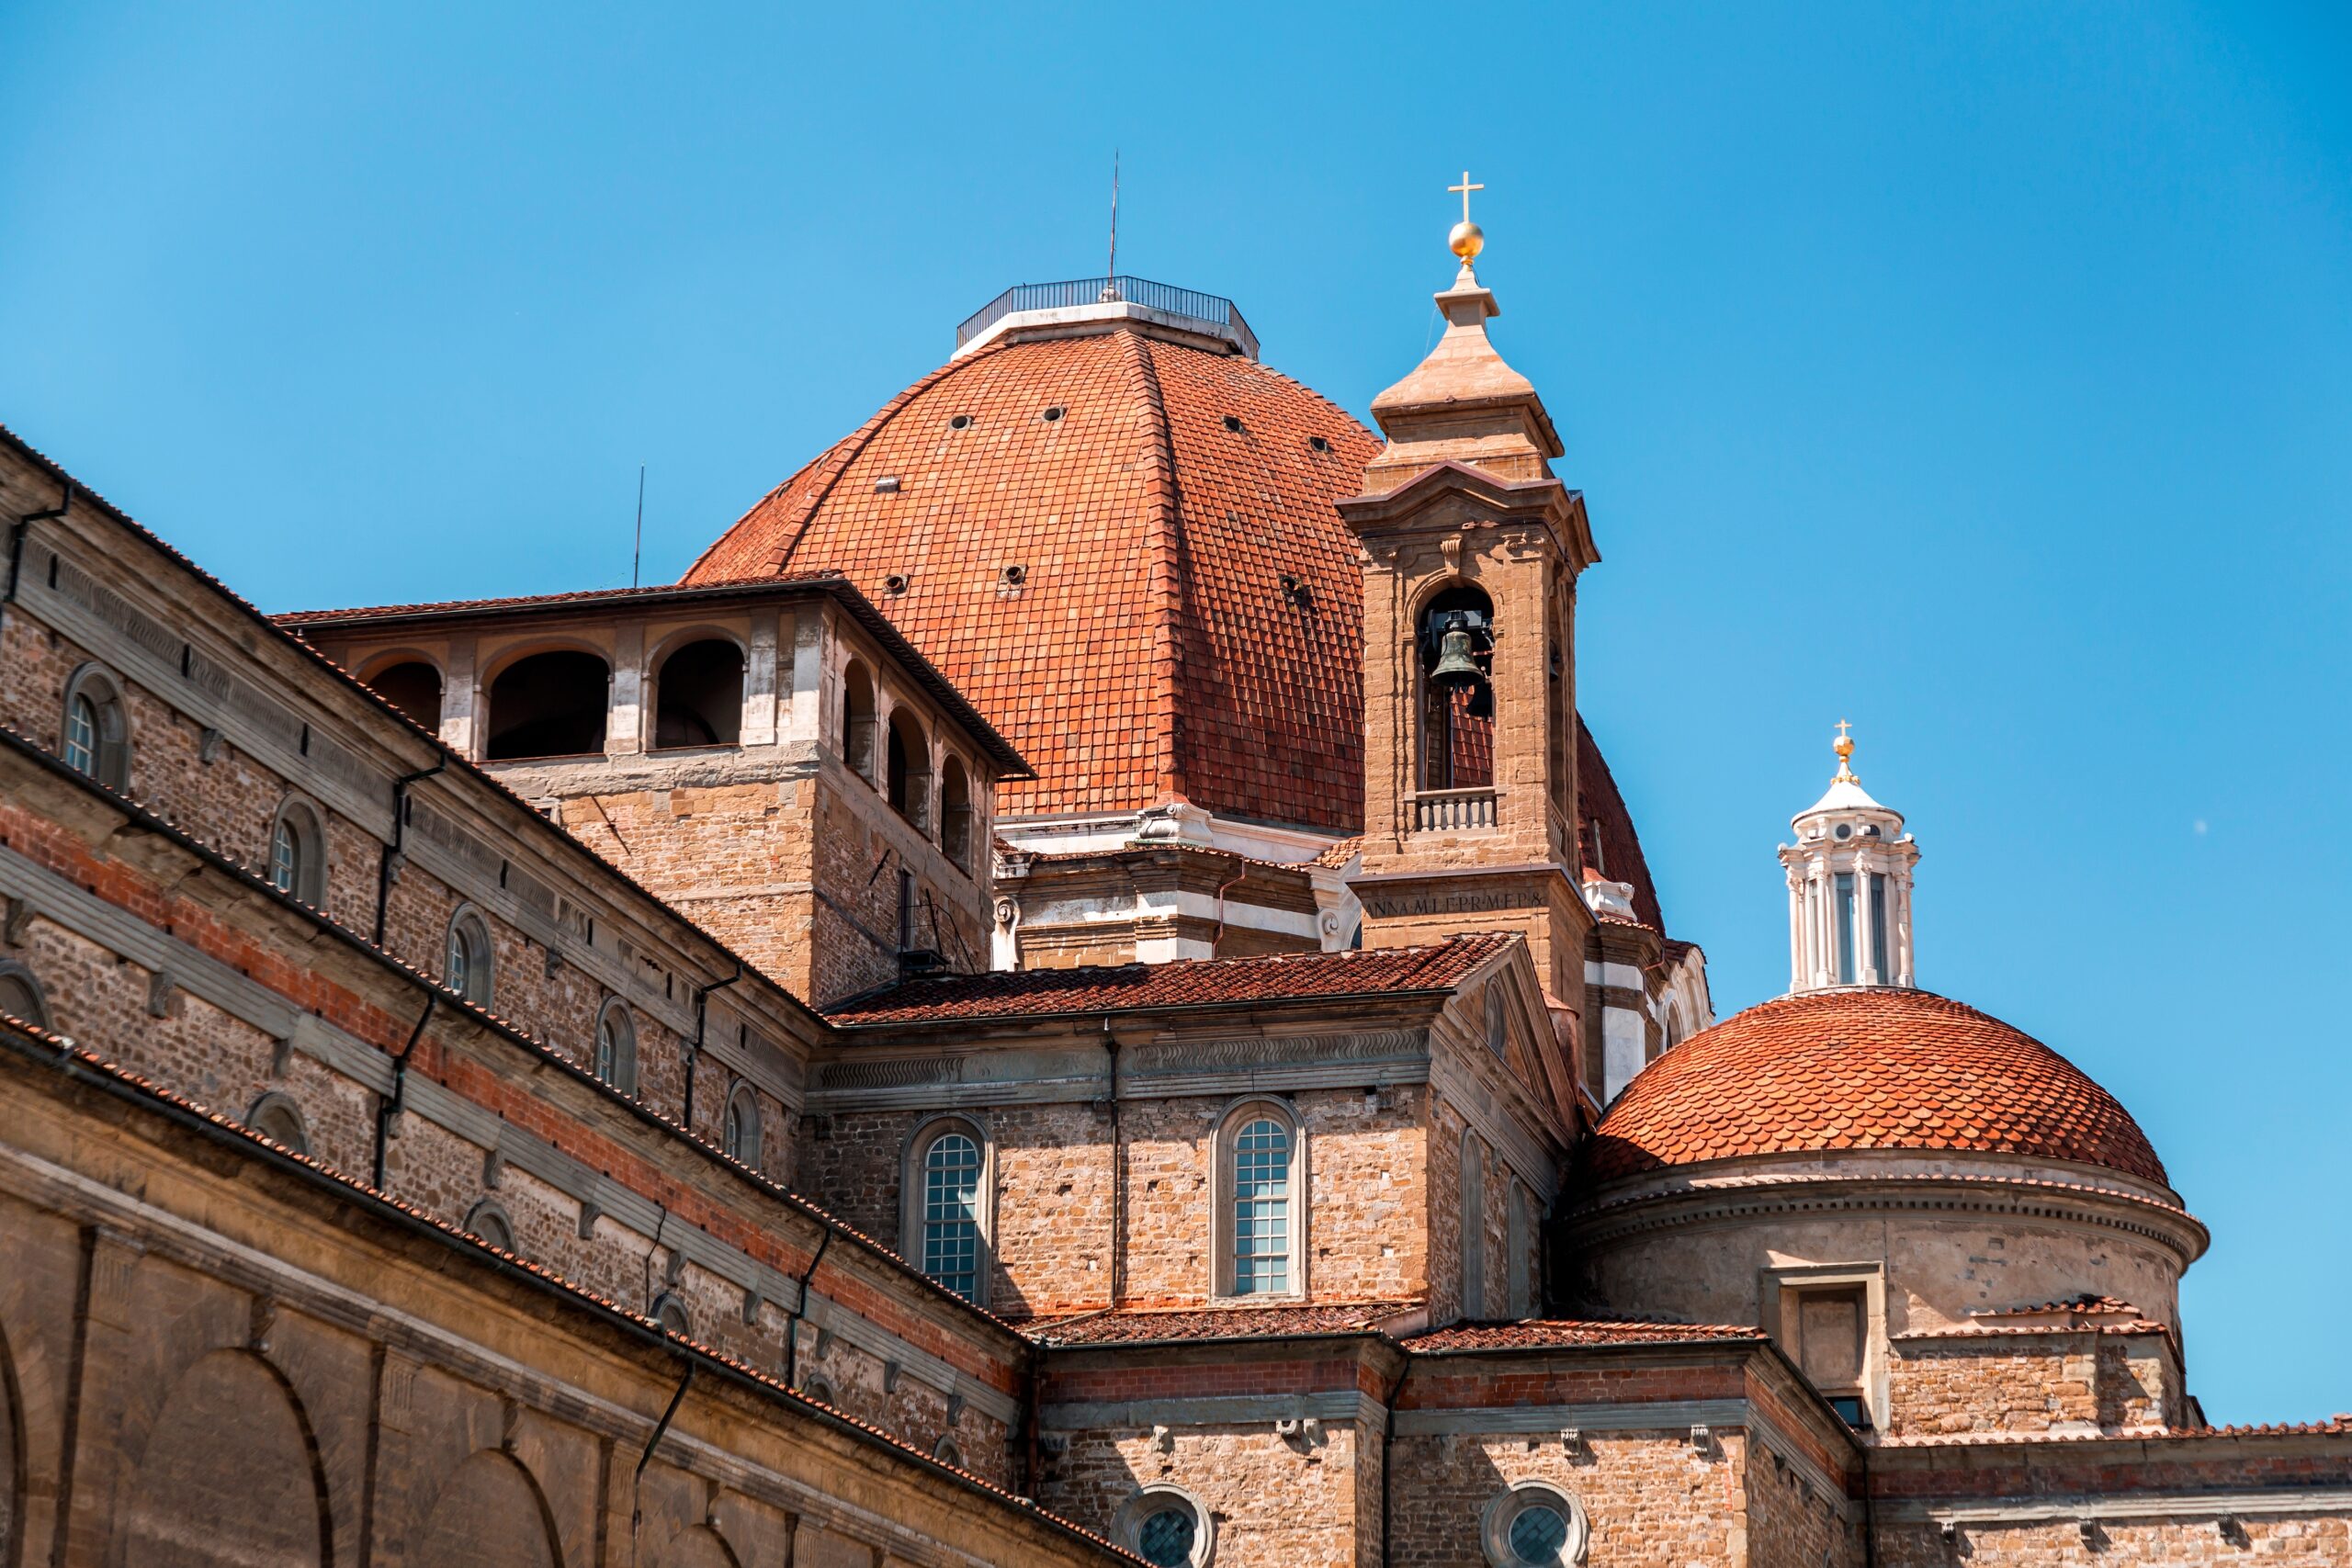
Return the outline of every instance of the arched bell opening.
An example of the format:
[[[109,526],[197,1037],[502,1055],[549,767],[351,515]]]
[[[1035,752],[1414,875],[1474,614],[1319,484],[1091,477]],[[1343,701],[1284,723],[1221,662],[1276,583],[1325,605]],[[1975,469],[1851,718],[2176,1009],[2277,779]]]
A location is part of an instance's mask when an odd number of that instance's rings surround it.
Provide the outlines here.
[[[366,677],[365,682],[376,694],[425,730],[438,733],[443,702],[443,678],[438,669],[426,660],[411,659],[393,663]]]
[[[962,761],[950,753],[943,765],[941,785],[941,844],[951,863],[967,873],[971,872],[975,814],[968,773]]]
[[[875,777],[874,739],[876,714],[875,689],[872,677],[861,661],[851,660],[844,669],[842,682],[842,732],[843,760],[860,776],[872,783]]]
[[[662,661],[657,676],[654,746],[656,750],[739,744],[743,693],[744,661],[741,648],[726,638],[707,638],[681,646]]]
[[[1433,597],[1421,613],[1417,641],[1421,680],[1421,734],[1419,784],[1424,791],[1493,787],[1495,702],[1491,673],[1495,626],[1491,602],[1484,592],[1467,584],[1450,588]]]
[[[521,659],[498,674],[491,684],[485,761],[564,757],[600,753],[605,750],[610,674],[605,660],[592,653],[563,650],[539,653]]]
[[[927,830],[931,786],[929,744],[920,723],[902,709],[890,716],[887,745],[887,795],[891,807],[920,830]]]

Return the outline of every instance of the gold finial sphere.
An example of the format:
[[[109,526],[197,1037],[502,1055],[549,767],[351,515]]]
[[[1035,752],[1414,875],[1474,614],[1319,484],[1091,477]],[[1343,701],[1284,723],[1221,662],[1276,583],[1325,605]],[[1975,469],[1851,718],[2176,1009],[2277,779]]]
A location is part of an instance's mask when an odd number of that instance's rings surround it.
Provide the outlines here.
[[[1855,748],[1855,743],[1849,736],[1841,735],[1833,741],[1833,750],[1841,761],[1849,761]]]
[[[1449,249],[1467,265],[1483,251],[1485,241],[1482,230],[1475,223],[1465,219],[1453,227],[1449,235]]]

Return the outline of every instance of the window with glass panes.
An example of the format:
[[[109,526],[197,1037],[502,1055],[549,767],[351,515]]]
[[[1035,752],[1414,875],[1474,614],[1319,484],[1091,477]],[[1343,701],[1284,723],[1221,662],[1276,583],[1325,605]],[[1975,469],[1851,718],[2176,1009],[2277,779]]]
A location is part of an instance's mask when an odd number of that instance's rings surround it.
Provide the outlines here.
[[[1233,1158],[1234,1248],[1233,1293],[1283,1293],[1291,1289],[1288,1266],[1290,1254],[1289,1179],[1292,1144],[1288,1129],[1272,1118],[1261,1118],[1244,1126],[1235,1142]]]
[[[926,1276],[967,1300],[976,1300],[979,1279],[979,1196],[981,1156],[978,1142],[962,1133],[946,1133],[934,1139],[924,1153],[922,1266]]]

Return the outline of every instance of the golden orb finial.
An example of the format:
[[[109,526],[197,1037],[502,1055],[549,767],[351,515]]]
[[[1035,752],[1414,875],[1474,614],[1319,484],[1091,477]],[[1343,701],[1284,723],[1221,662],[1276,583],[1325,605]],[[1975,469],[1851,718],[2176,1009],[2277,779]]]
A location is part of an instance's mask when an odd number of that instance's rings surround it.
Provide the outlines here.
[[[1839,767],[1832,782],[1860,782],[1850,769],[1850,759],[1855,750],[1855,743],[1849,733],[1851,727],[1850,722],[1841,719],[1837,726],[1838,733],[1833,743],[1833,750],[1838,758]]]
[[[1485,243],[1483,232],[1479,226],[1471,220],[1469,200],[1471,192],[1485,189],[1484,184],[1473,184],[1466,170],[1463,173],[1461,184],[1448,187],[1450,192],[1459,193],[1463,198],[1463,216],[1461,221],[1453,227],[1449,235],[1449,250],[1468,266],[1483,250]]]

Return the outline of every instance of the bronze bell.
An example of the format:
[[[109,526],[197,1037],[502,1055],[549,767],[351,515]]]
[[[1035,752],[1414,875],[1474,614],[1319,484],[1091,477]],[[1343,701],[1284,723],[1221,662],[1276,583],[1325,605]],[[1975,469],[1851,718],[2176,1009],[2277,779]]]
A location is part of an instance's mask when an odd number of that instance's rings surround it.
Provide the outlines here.
[[[1442,634],[1438,661],[1429,676],[1432,684],[1442,686],[1462,685],[1483,682],[1486,677],[1472,658],[1470,632],[1456,625]]]

